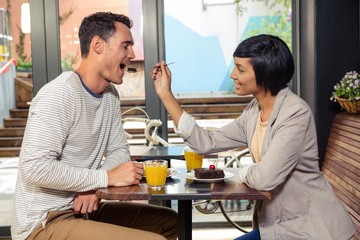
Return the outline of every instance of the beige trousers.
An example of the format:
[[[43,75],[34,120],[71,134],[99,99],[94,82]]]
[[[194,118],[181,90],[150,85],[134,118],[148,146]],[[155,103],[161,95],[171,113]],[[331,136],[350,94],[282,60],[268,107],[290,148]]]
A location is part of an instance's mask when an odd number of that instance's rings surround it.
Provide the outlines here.
[[[103,240],[160,240],[169,239],[173,240],[177,239],[177,212],[169,208],[149,204],[145,204],[126,202],[103,202],[97,211],[89,215],[89,219],[76,217],[72,210],[62,211],[57,211],[49,212],[46,221],[45,228],[43,225],[37,226],[27,240]]]

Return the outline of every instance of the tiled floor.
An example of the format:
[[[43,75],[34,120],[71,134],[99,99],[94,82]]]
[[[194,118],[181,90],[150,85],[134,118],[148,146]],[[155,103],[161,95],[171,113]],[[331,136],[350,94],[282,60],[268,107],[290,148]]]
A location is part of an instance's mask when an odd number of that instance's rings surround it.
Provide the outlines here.
[[[193,240],[210,240],[214,239],[219,240],[230,240],[243,234],[241,232],[230,225],[219,210],[212,214],[203,214],[194,208],[193,213]],[[11,212],[14,189],[16,180],[17,166],[18,158],[0,158],[0,226],[6,226],[10,225],[11,219]],[[252,211],[242,211],[241,216],[242,221],[251,221]],[[172,167],[185,167],[184,161],[179,161],[173,160],[171,164]],[[204,160],[204,166],[208,165],[211,161]],[[174,208],[176,208],[176,201],[173,201]]]
[[[232,240],[237,237],[241,236],[243,233],[233,228],[207,228],[201,229],[198,228],[193,230],[193,240]]]

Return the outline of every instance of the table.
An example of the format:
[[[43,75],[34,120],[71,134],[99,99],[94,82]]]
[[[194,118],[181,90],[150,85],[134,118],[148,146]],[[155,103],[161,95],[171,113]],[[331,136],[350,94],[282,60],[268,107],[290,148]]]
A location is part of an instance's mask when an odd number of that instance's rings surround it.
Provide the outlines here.
[[[179,159],[183,160],[184,158],[184,147],[186,146],[156,146],[152,147],[144,146],[130,146],[131,159],[139,161],[139,160],[158,159],[164,159],[168,160],[173,159]]]
[[[110,187],[97,190],[96,195],[100,198],[110,200],[178,200],[178,212],[179,240],[192,240],[192,200],[204,200],[211,199],[218,200],[222,199],[237,200],[247,199],[248,200],[254,200],[271,199],[271,196],[269,192],[260,192],[250,188],[239,181],[238,169],[232,168],[227,168],[223,170],[234,174],[234,176],[222,182],[210,183],[200,183],[186,178],[186,169],[177,169],[180,173],[167,180],[164,190],[156,191],[148,188],[146,182],[131,186],[123,187]]]
[[[177,159],[184,160],[184,149],[187,145],[165,146],[155,146],[151,147],[145,146],[140,146],[132,145],[134,146],[130,146],[130,149],[131,159],[137,161],[153,159],[166,159],[164,160]],[[212,153],[214,154],[205,154],[204,158],[217,158],[218,154],[216,153]]]
[[[163,159],[168,160],[168,166],[170,169],[171,165],[171,159],[176,159],[183,160],[185,159],[184,154],[184,149],[187,145],[179,145],[173,146],[175,145],[167,146],[155,146],[151,147],[147,146],[131,146],[130,144],[130,148],[131,160],[138,161],[143,161],[151,159]],[[218,156],[216,153],[214,154],[205,154],[205,157],[210,158],[217,158]],[[169,207],[171,207],[171,201],[164,201],[165,205]]]

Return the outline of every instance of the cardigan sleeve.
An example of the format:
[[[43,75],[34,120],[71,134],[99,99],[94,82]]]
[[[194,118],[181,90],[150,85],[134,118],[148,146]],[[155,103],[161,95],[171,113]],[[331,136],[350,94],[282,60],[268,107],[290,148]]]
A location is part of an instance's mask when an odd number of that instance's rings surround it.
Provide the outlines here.
[[[184,111],[179,122],[177,132],[183,137],[186,144],[199,153],[214,153],[232,149],[243,146],[246,146],[246,139],[245,132],[241,126],[239,126],[239,121],[241,121],[241,116],[237,119],[232,121],[226,125],[218,129],[212,130],[208,130],[203,128],[198,125],[193,117]]]

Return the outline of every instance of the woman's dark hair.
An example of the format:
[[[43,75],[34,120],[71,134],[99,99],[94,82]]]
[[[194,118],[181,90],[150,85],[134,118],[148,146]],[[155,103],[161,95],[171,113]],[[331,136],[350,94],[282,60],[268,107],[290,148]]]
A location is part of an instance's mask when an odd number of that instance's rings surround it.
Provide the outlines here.
[[[90,42],[94,36],[98,36],[105,41],[116,32],[115,22],[119,22],[124,24],[130,29],[132,26],[132,22],[127,16],[120,14],[116,14],[109,12],[98,12],[88,16],[83,19],[79,29],[79,33],[78,34],[80,41],[81,56],[86,58],[89,53]]]
[[[232,57],[245,58],[251,58],[251,63],[253,67],[256,79],[257,85],[264,86],[265,90],[269,90],[272,95],[276,95],[281,89],[285,88],[290,81],[294,73],[294,61],[291,53],[285,42],[276,36],[263,34],[251,37],[241,42],[235,51]]]

